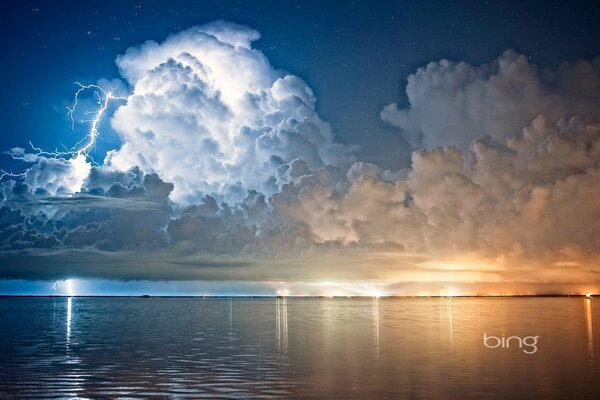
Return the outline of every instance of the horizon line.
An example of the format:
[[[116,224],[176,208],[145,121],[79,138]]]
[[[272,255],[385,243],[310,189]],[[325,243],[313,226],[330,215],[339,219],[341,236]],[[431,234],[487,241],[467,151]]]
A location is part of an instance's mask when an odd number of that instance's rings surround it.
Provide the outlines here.
[[[322,295],[221,295],[150,295],[146,294],[136,295],[84,295],[50,294],[46,295],[40,294],[0,294],[0,298],[71,298],[75,297],[80,298],[179,298],[214,299],[233,299],[237,298],[244,299],[276,299],[281,298],[308,299],[312,298],[335,299],[358,299],[367,298],[388,299],[411,298],[508,298],[531,297],[580,297],[589,298],[599,296],[596,294],[503,294],[481,295],[382,295],[378,296],[366,295],[336,295],[332,296]]]

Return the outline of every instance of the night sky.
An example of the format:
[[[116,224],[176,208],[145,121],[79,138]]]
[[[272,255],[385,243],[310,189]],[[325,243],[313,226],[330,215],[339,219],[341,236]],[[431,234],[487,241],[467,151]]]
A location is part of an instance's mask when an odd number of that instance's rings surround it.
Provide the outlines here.
[[[2,4],[0,83],[4,94],[0,99],[1,134],[2,200],[0,216],[0,293],[64,293],[67,278],[77,280],[79,293],[236,294],[313,293],[414,293],[446,287],[469,293],[515,288],[526,293],[554,291],[562,285],[573,291],[600,287],[596,260],[600,259],[600,211],[593,201],[600,187],[600,58],[600,2],[513,1],[396,2],[388,1],[175,1],[21,2]],[[78,123],[99,110],[93,101],[112,90],[124,99],[109,101],[90,152],[63,151],[89,138],[90,122]],[[78,87],[76,83],[98,85],[83,93],[73,122],[68,114]]]
[[[74,140],[64,108],[72,101],[75,81],[94,82],[101,78],[119,78],[114,58],[131,46],[150,40],[158,40],[189,27],[220,19],[248,25],[262,34],[255,46],[264,53],[275,67],[300,76],[315,91],[319,113],[331,123],[340,142],[361,145],[361,159],[396,167],[405,166],[409,150],[398,135],[378,118],[382,107],[393,102],[405,102],[404,88],[407,76],[425,63],[443,58],[477,64],[488,62],[507,49],[513,49],[531,58],[533,62],[542,67],[555,67],[562,61],[580,58],[589,59],[600,54],[600,6],[597,2],[517,1],[402,2],[394,1],[263,1],[257,2],[235,1],[126,1],[78,2],[58,1],[51,3],[22,1],[2,4],[3,23],[0,30],[5,40],[0,44],[4,62],[0,74],[2,88],[8,95],[2,96],[0,112],[5,122],[0,147],[27,146],[29,140],[41,147],[53,149],[60,143],[70,145]]]

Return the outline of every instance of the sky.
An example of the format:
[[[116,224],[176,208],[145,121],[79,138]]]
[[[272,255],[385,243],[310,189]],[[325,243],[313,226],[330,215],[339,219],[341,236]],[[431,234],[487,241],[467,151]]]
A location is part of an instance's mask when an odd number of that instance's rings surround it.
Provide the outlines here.
[[[0,217],[0,294],[61,294],[69,278],[82,294],[435,294],[441,286],[462,293],[537,293],[600,290],[598,263],[600,210],[596,202],[600,176],[600,58],[600,6],[592,2],[322,2],[257,2],[211,1],[53,3],[24,1],[3,6],[1,83],[5,93],[1,100],[2,198]]]

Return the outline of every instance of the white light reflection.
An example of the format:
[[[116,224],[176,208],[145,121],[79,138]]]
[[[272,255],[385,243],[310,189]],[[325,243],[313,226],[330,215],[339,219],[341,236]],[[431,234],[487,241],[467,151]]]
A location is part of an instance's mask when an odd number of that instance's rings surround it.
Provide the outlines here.
[[[228,317],[229,327],[228,336],[230,349],[233,349],[234,345],[234,341],[233,322],[233,299],[229,297],[229,306]]]
[[[322,304],[323,316],[323,327],[322,331],[323,333],[323,343],[327,345],[327,331],[328,309],[327,304],[329,300],[329,298],[324,297],[323,300]]]
[[[452,296],[440,296],[439,299],[440,330],[441,339],[443,343],[449,343],[451,348],[453,344],[453,319],[452,300]]]
[[[593,322],[592,318],[591,299],[589,298],[584,299],[585,305],[586,324],[587,332],[587,343],[588,351],[591,357],[593,357]]]
[[[281,352],[287,352],[288,342],[288,333],[287,310],[287,299],[284,297],[276,297],[276,324],[277,346],[277,350]]]
[[[379,341],[380,334],[379,323],[379,298],[377,297],[373,297],[373,321],[374,335],[376,348],[377,356],[379,356],[379,348],[380,350]]]
[[[68,297],[67,300],[67,311],[66,332],[66,339],[67,347],[69,346],[70,342],[71,328],[72,308],[72,297]]]
[[[66,292],[69,297],[67,299],[67,310],[66,333],[66,344],[68,349],[70,342],[71,330],[72,308],[72,297],[74,294],[74,282],[72,279],[64,280],[64,284]]]
[[[229,300],[229,326],[230,334],[232,331],[233,313],[233,303],[231,297]]]

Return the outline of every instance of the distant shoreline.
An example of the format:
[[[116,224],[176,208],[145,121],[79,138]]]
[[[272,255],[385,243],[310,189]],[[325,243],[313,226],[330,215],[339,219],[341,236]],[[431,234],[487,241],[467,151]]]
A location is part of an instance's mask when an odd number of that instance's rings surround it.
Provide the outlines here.
[[[329,296],[309,295],[305,296],[299,295],[280,296],[274,295],[208,295],[204,296],[198,295],[185,295],[181,296],[173,295],[75,295],[71,296],[67,295],[14,295],[0,294],[0,298],[97,298],[150,298],[211,299],[275,299],[279,298],[302,299],[370,299],[374,298],[383,299],[409,299],[432,298],[529,298],[552,297],[580,297],[585,298],[596,297],[597,295],[588,296],[584,294],[542,294],[530,295],[526,294],[522,295],[517,294],[513,295],[463,295],[449,296],[433,295],[405,296],[401,295],[393,296]]]

